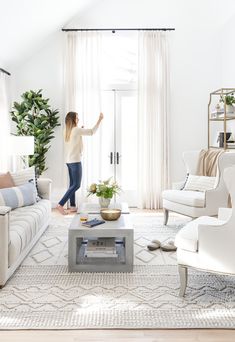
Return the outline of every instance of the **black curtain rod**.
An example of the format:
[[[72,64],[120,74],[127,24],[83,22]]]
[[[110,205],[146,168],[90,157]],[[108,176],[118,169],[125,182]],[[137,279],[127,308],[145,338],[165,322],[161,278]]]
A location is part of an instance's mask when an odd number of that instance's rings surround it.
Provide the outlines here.
[[[1,68],[0,67],[0,71],[10,76],[11,74],[7,71]]]
[[[79,29],[72,28],[68,29],[64,28],[62,30],[63,32],[78,31],[112,31],[114,34],[116,30],[117,31],[143,31],[141,30],[150,31],[173,31],[176,29],[174,28],[118,28],[116,29],[106,28],[90,29],[92,28],[83,29],[77,28]]]

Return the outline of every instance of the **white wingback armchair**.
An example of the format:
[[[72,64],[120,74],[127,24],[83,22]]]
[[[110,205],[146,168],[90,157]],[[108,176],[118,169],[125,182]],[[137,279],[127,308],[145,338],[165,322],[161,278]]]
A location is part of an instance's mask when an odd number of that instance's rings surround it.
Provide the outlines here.
[[[219,207],[228,207],[228,192],[222,176],[224,169],[235,164],[235,153],[231,152],[225,152],[218,157],[217,175],[216,184],[217,184],[215,188],[204,192],[196,191],[188,191],[177,189],[163,191],[162,195],[163,199],[164,221],[164,225],[166,225],[168,220],[169,211],[171,211],[195,218],[205,215],[212,216],[217,215]],[[194,175],[196,174],[200,151],[183,152],[183,159],[186,167],[187,173]],[[180,183],[182,188],[184,182]]]
[[[177,259],[179,267],[180,281],[181,285],[180,290],[180,296],[184,296],[187,284],[187,274],[188,266],[206,271],[211,272],[235,275],[235,251],[234,247],[235,235],[235,181],[235,166],[227,168],[224,172],[224,179],[232,200],[233,208],[220,208],[218,214],[218,219],[213,217],[204,216],[192,221],[182,228],[176,236],[175,243],[177,247]]]

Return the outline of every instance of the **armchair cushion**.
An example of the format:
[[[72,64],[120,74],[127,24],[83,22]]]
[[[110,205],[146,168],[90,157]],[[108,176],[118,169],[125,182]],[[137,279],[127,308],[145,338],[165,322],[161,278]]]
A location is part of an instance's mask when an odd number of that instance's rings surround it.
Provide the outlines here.
[[[203,216],[199,218],[190,222],[184,226],[176,236],[175,240],[175,244],[177,248],[185,250],[192,252],[197,252],[198,250],[198,227],[200,224],[207,225],[220,225],[224,223],[225,222],[217,219],[218,218],[206,216]]]
[[[204,207],[205,203],[205,192],[194,191],[174,190],[164,190],[162,194],[163,199],[173,202],[193,207]]]
[[[216,177],[199,176],[195,175],[189,175],[184,187],[184,190],[200,191],[204,191],[213,189],[215,186]]]

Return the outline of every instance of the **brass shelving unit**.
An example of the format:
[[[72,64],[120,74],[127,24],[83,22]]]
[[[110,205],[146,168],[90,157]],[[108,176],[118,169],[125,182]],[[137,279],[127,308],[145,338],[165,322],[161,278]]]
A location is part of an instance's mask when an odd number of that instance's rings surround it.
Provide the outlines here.
[[[228,147],[227,144],[226,136],[227,130],[227,121],[235,120],[235,111],[234,113],[234,117],[228,116],[225,100],[225,97],[234,93],[235,95],[235,88],[222,88],[217,90],[210,93],[210,99],[208,105],[208,148],[221,149],[225,149],[223,150],[230,149],[235,149],[235,145],[234,147]],[[224,133],[224,140],[223,147],[215,146],[211,146],[211,142],[210,144],[211,138],[210,130],[211,128],[211,122],[223,122],[223,129],[220,130]],[[212,117],[212,113],[211,108],[212,97],[214,97],[217,96],[219,101],[222,97],[223,98],[224,108],[223,117]]]

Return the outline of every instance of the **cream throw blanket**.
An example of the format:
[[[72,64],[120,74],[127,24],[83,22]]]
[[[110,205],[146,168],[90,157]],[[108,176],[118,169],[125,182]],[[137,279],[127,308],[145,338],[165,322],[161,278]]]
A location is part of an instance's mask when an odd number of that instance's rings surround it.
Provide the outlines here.
[[[225,151],[217,150],[201,150],[199,156],[199,158],[197,168],[197,173],[195,174],[202,176],[208,176],[215,177],[217,173],[218,157]]]

